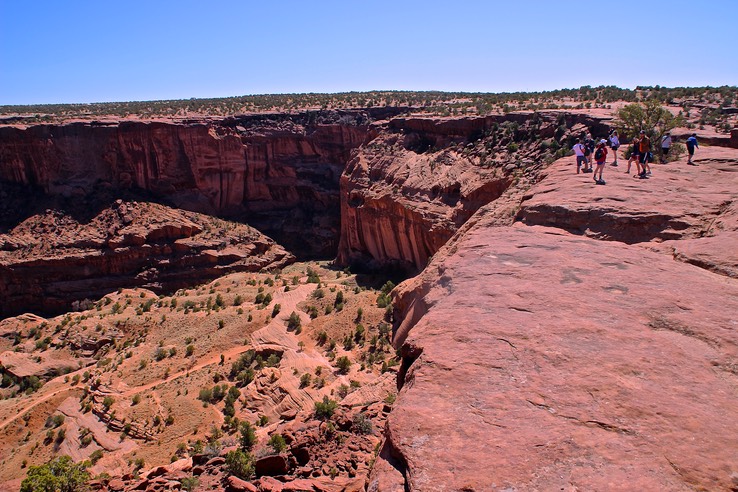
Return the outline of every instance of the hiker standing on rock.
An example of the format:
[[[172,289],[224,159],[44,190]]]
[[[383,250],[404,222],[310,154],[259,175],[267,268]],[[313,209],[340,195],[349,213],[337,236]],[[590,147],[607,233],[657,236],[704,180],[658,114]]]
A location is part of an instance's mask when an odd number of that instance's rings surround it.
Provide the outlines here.
[[[671,132],[666,132],[666,134],[662,137],[661,142],[661,163],[664,164],[666,163],[668,154],[672,143],[672,139],[670,133]]]
[[[581,173],[580,172],[580,168],[583,163],[584,167],[583,173],[587,173],[587,168],[588,161],[585,153],[586,149],[579,139],[577,139],[575,144],[572,148],[576,156],[577,174]]]
[[[618,167],[617,151],[620,145],[618,134],[617,130],[613,130],[609,137],[611,147],[613,151],[614,159],[612,166]]]
[[[641,130],[640,134],[641,136],[639,142],[639,151],[640,159],[642,167],[641,171],[638,175],[639,178],[644,179],[651,174],[649,162],[650,153],[651,147],[651,141],[644,130]]]
[[[634,137],[631,143],[632,143],[631,155],[628,162],[628,166],[626,171],[626,175],[630,173],[631,165],[635,160],[637,167],[637,174],[640,174],[640,159],[639,152],[640,144],[638,139]]]
[[[592,138],[591,134],[587,134],[585,139],[583,143],[586,149],[585,154],[588,160],[589,168],[586,172],[592,172],[592,155],[595,149],[595,142]]]
[[[602,177],[602,175],[605,165],[607,154],[607,141],[604,139],[602,139],[597,146],[594,155],[595,160],[596,164],[596,168],[593,175],[594,180],[596,185],[604,185],[606,184]],[[598,172],[599,174],[599,180],[598,177]]]
[[[695,150],[695,148],[699,148],[698,141],[697,143],[696,133],[694,133],[687,139],[686,144],[689,156],[687,165],[691,165],[696,166],[696,165],[692,160]]]

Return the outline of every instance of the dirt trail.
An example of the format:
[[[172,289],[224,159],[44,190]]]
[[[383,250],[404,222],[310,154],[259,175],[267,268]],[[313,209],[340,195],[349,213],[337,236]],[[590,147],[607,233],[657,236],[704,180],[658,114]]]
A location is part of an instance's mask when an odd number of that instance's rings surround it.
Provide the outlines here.
[[[0,430],[3,429],[15,420],[33,409],[37,406],[48,401],[58,395],[67,392],[82,388],[78,385],[73,386],[66,386],[53,391],[50,393],[42,395],[23,408],[17,410],[15,414],[0,422]],[[85,367],[73,372],[55,378],[48,381],[42,388],[59,384],[69,384],[63,382],[66,377],[72,378],[76,375],[81,375],[89,368]]]
[[[312,283],[298,286],[287,292],[274,292],[274,302],[281,304],[281,313],[287,313],[271,320],[269,324],[255,333],[262,333],[259,337],[254,337],[254,346],[259,346],[258,340],[263,340],[262,344],[282,345],[286,348],[291,348],[296,351],[298,346],[294,336],[288,335],[285,329],[285,320],[293,310],[297,312],[297,304],[303,301],[315,287]],[[162,384],[170,382],[211,365],[220,363],[220,353],[201,361],[195,365],[189,368],[170,375],[168,378],[155,381],[142,386],[130,388],[119,394],[124,397],[152,389]],[[78,386],[66,386],[44,395],[18,410],[14,415],[0,422],[0,431],[23,415],[60,394],[81,388]],[[226,360],[239,355],[254,347],[243,345],[232,348],[222,353]],[[52,386],[60,383],[64,384],[65,377],[71,378],[77,374],[81,375],[88,368],[83,368],[73,372],[50,380],[44,387]],[[307,318],[304,313],[300,313],[301,317]]]

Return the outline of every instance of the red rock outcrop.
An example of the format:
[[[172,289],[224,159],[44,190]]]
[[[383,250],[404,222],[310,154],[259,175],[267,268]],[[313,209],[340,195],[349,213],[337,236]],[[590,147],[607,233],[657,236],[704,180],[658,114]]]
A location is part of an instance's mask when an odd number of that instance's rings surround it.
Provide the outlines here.
[[[73,302],[83,299],[96,299],[121,287],[144,286],[158,291],[175,289],[221,276],[234,271],[256,271],[270,267],[278,268],[294,260],[291,254],[249,226],[222,221],[200,214],[173,209],[158,204],[117,201],[113,206],[102,209],[88,221],[79,221],[73,216],[54,211],[31,217],[6,234],[0,235],[0,296],[5,300],[0,306],[0,316],[8,316],[25,311],[46,312],[62,312],[73,308]]]
[[[551,151],[567,145],[568,137],[589,128],[605,135],[607,127],[602,121],[585,116],[551,112],[547,113],[516,113],[503,116],[441,119],[427,118],[397,118],[374,126],[369,142],[358,149],[341,177],[341,238],[337,258],[338,264],[361,264],[373,267],[390,265],[414,272],[420,271],[427,263],[429,258],[482,206],[499,198],[508,187],[522,177],[535,174]]]
[[[589,175],[575,175],[572,157],[553,164],[546,177],[529,191],[513,227],[501,227],[496,203],[483,207],[434,258],[422,274],[398,287],[395,302],[400,321],[394,341],[405,357],[399,382],[402,387],[386,429],[386,440],[368,490],[734,490],[737,471],[733,455],[738,446],[736,392],[738,281],[725,274],[735,263],[734,208],[736,184],[732,183],[738,153],[722,149],[705,149],[695,169],[682,162],[654,167],[652,179],[637,180],[608,166],[606,186],[594,186]],[[689,251],[697,243],[719,268],[704,269],[682,262],[677,250]],[[643,218],[662,217],[644,226]],[[699,213],[713,226],[704,228]]]
[[[101,122],[35,126],[26,128],[0,127],[0,182],[32,186],[49,195],[78,199],[90,195],[108,194],[114,198],[123,190],[142,190],[178,208],[232,218],[252,224],[281,242],[310,256],[334,254],[338,239],[339,201],[338,180],[351,151],[363,141],[370,116],[367,112],[316,112],[297,115],[262,115],[213,121],[175,122]]]

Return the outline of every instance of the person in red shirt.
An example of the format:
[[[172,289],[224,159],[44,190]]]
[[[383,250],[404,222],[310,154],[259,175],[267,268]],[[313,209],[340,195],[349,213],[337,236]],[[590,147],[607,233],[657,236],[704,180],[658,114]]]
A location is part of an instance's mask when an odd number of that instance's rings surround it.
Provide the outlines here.
[[[639,147],[640,161],[642,166],[641,171],[637,176],[641,178],[645,178],[652,173],[650,169],[649,161],[651,146],[651,142],[645,131],[641,130],[640,134]]]

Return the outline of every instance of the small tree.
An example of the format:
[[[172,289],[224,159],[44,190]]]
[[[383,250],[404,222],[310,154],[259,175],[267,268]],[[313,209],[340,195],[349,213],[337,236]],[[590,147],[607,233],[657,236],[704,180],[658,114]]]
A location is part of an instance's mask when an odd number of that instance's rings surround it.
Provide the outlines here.
[[[251,450],[257,441],[255,430],[249,422],[242,422],[240,428],[240,446],[242,450],[246,451]]]
[[[340,373],[343,374],[347,374],[351,365],[351,362],[347,356],[342,356],[337,359],[336,363]]]
[[[301,321],[299,315],[295,312],[294,311],[289,315],[287,326],[288,330],[296,330],[301,327]]]
[[[241,450],[241,448],[233,451],[228,452],[226,456],[226,464],[228,471],[230,474],[242,479],[250,479],[254,474],[254,461],[252,455]]]
[[[281,434],[275,433],[271,437],[268,443],[274,450],[275,452],[280,453],[286,449],[286,442]]]
[[[26,477],[21,484],[20,492],[35,492],[48,491],[75,492],[84,490],[90,476],[83,463],[75,464],[69,456],[64,455],[40,466],[31,466]]]
[[[328,398],[328,396],[324,396],[322,402],[315,402],[314,406],[316,411],[314,411],[316,418],[321,419],[329,419],[334,413],[337,407],[337,402]]]
[[[654,99],[648,99],[643,103],[635,103],[629,104],[616,111],[616,125],[627,138],[632,138],[639,134],[640,130],[644,130],[653,143],[659,142],[662,136],[668,131],[685,123],[684,118],[680,115],[675,116],[668,110],[662,106],[658,100]]]

